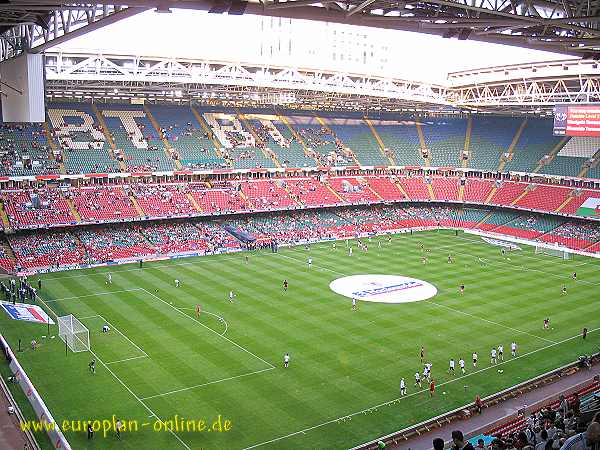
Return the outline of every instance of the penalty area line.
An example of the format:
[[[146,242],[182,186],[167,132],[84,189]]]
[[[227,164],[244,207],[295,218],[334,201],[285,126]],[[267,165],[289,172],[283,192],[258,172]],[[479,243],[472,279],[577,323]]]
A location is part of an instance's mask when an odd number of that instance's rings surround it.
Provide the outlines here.
[[[327,425],[335,423],[343,419],[348,419],[355,416],[375,410],[381,407],[397,403],[403,400],[429,391],[427,389],[423,389],[413,393],[390,400],[334,419],[282,436],[246,447],[242,450],[249,450],[273,443],[317,429]],[[581,337],[580,332],[576,335],[565,339],[531,351],[491,366],[486,367],[439,384],[436,387],[448,385],[469,377],[492,369],[496,369],[501,366],[536,353],[556,346],[572,340]],[[588,331],[588,334],[600,330],[600,327]]]

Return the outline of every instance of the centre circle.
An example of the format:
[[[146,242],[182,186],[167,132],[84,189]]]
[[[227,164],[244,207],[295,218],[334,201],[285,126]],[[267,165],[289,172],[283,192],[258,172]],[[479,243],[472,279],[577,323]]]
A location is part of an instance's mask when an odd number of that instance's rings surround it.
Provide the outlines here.
[[[333,280],[329,286],[331,290],[341,295],[358,300],[383,303],[402,303],[415,302],[429,299],[437,294],[437,288],[432,284],[422,280],[403,276],[375,274],[362,274],[360,275],[347,276]]]

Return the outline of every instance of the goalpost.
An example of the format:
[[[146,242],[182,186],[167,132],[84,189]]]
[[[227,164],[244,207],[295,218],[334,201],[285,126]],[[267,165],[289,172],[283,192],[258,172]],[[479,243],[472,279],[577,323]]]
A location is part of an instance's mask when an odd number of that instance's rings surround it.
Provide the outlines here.
[[[65,343],[71,351],[76,352],[90,351],[90,347],[89,330],[76,318],[71,313],[70,315],[58,317],[59,336]]]
[[[543,254],[549,256],[559,257],[565,260],[572,259],[572,254],[564,249],[560,248],[561,247],[554,248],[543,246],[535,246],[535,254]]]

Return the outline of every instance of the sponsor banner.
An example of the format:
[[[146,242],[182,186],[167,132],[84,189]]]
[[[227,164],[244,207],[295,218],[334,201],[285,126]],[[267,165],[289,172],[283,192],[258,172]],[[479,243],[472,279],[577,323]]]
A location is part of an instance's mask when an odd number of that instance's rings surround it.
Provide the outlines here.
[[[42,308],[36,305],[17,303],[13,305],[12,303],[2,301],[0,305],[2,308],[12,319],[37,323],[48,324],[54,324],[54,322],[46,313]]]
[[[489,244],[502,247],[507,248],[511,250],[521,250],[521,248],[517,245],[513,243],[496,239],[490,238],[483,236],[482,235],[482,240]]]
[[[356,300],[384,303],[404,303],[420,301],[428,299],[437,294],[437,288],[428,282],[408,277],[392,275],[370,274],[362,274],[338,278],[330,283],[330,289],[339,294]]]
[[[588,217],[593,217],[595,216],[600,217],[600,198],[588,197],[584,202],[578,209],[576,213],[578,215]]]

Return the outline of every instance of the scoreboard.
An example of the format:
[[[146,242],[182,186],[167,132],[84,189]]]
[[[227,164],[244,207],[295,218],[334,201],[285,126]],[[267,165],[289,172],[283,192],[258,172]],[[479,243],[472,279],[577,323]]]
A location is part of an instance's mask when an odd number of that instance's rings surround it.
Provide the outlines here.
[[[558,105],[554,107],[554,135],[565,136],[585,136],[600,137],[600,103],[596,104],[580,105],[575,106],[567,105]]]

